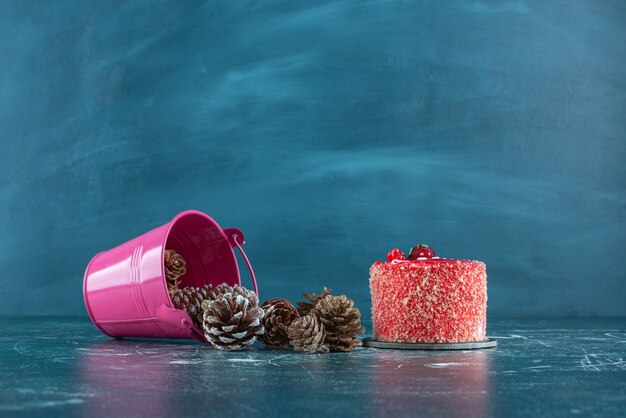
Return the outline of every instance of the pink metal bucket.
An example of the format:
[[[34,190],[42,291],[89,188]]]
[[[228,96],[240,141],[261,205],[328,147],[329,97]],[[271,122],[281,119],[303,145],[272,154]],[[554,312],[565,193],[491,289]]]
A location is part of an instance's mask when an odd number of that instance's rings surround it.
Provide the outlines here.
[[[112,249],[97,254],[89,263],[84,276],[83,293],[86,308],[94,325],[105,334],[114,337],[189,338],[206,341],[202,332],[185,312],[174,308],[167,290],[164,268],[164,250],[171,249],[182,255],[187,264],[186,274],[181,277],[181,287],[193,286],[200,287],[206,284],[218,285],[225,282],[230,285],[241,284],[239,271],[233,247],[238,247],[249,268],[255,291],[258,295],[257,283],[250,263],[241,246],[244,242],[243,232],[235,228],[223,229],[210,217],[202,212],[190,210],[179,214],[168,223]]]

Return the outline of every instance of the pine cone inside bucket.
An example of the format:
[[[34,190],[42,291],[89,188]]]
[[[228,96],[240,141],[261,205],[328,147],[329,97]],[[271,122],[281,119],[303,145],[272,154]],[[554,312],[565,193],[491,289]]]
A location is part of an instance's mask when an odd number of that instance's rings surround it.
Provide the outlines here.
[[[189,288],[179,289],[170,297],[175,308],[182,310],[189,315],[194,322],[200,327],[202,323],[202,315],[203,311],[201,305],[204,300],[203,289],[188,287]]]
[[[259,337],[260,341],[269,346],[275,348],[289,348],[290,342],[287,330],[292,321],[296,319],[300,316],[294,306],[287,300],[280,298],[276,298],[265,301],[261,306],[264,312],[263,324],[265,328],[265,333]]]
[[[202,305],[202,310],[206,309],[206,304],[211,301],[219,298],[225,293],[229,292],[231,288],[224,284],[219,285],[214,288],[211,284],[207,284],[202,287],[198,289],[198,291],[202,297],[204,305]],[[202,319],[199,321],[202,322]]]
[[[240,350],[254,343],[258,335],[262,335],[264,331],[262,321],[264,314],[263,310],[255,303],[241,294],[227,293],[217,299],[207,303],[203,318],[203,327],[206,339],[217,349],[226,350]]]
[[[360,321],[361,315],[359,309],[354,306],[354,302],[345,295],[337,296],[329,295],[319,300],[312,312],[312,314],[316,315],[325,328],[326,336],[326,342],[332,351],[352,351],[355,347],[363,345],[361,341],[357,336],[365,332],[365,330]]]
[[[187,313],[198,326],[202,328],[203,314],[207,307],[208,303],[221,297],[226,293],[238,294],[248,298],[255,307],[259,304],[255,293],[237,285],[233,287],[223,284],[213,287],[211,284],[207,284],[202,287],[187,287],[183,289],[177,289],[170,297],[175,308],[180,309]]]
[[[305,293],[302,295],[309,301],[299,301],[297,310],[300,316],[304,316],[310,313],[311,311],[319,301],[329,295],[333,290],[324,287],[322,292],[319,296],[314,293],[309,294]]]
[[[178,289],[180,282],[179,278],[186,273],[186,263],[182,256],[173,250],[166,250],[164,253],[164,263],[165,275],[170,295],[173,295]]]
[[[288,335],[290,342],[293,346],[295,351],[303,352],[309,354],[318,352],[321,353],[327,353],[329,349],[325,342],[325,330],[324,326],[315,315],[310,314],[299,318],[295,319],[288,328]]]

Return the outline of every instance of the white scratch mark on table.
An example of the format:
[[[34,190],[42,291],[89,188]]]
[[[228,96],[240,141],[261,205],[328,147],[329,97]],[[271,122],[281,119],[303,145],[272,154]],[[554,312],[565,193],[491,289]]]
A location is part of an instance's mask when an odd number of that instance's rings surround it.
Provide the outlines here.
[[[308,368],[307,368],[302,364],[300,364],[300,367],[303,368],[312,379],[315,379],[314,375],[312,374]]]
[[[174,361],[170,361],[169,364],[187,365],[191,365],[203,363],[202,362],[201,360],[172,360]]]
[[[54,401],[35,401],[25,402],[18,404],[0,405],[0,410],[7,411],[19,411],[31,409],[36,408],[36,409],[45,408],[56,407],[66,405],[77,405],[86,402],[82,399],[72,398],[71,399]]]
[[[585,354],[581,360],[581,365],[585,371],[600,371],[600,369],[594,364],[591,361],[588,354]]]
[[[254,359],[250,357],[246,358],[240,358],[230,359],[226,360],[229,362],[236,363],[253,363],[264,362],[264,360]]]
[[[540,340],[534,340],[538,343],[544,346],[551,348],[555,347],[554,346],[546,343]]]
[[[270,359],[268,361],[269,365],[270,364],[277,367],[282,367],[272,361],[278,360],[288,355],[284,354]]]

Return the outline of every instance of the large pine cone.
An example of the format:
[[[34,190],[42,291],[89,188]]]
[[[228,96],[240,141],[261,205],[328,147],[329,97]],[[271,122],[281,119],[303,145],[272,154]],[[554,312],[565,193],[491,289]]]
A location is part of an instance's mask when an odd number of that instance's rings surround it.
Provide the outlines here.
[[[265,301],[261,306],[264,311],[265,315],[263,319],[263,324],[265,328],[265,333],[259,337],[260,341],[269,346],[275,348],[289,348],[290,342],[287,330],[292,321],[296,319],[300,316],[294,306],[286,299],[276,298]]]
[[[354,307],[354,302],[345,295],[337,296],[329,295],[319,300],[312,312],[313,314],[317,316],[325,328],[326,336],[326,342],[332,351],[352,351],[355,347],[363,345],[361,340],[356,336],[365,332],[364,328],[360,322],[361,315],[359,309]]]
[[[319,301],[329,295],[333,290],[328,288],[324,287],[322,292],[319,296],[314,293],[310,294],[304,293],[303,296],[309,301],[299,301],[297,310],[300,316],[308,315]]]
[[[257,304],[240,294],[226,293],[216,300],[209,302],[203,317],[203,327],[206,339],[217,349],[226,350],[240,350],[254,343],[258,335],[262,335],[264,331],[262,321],[264,314],[263,310]]]
[[[186,263],[182,256],[173,250],[166,250],[164,253],[164,261],[165,275],[170,295],[173,295],[178,289],[180,282],[179,278],[186,273]]]
[[[303,352],[309,354],[318,352],[321,353],[327,353],[329,349],[325,342],[325,330],[324,326],[315,315],[310,314],[299,318],[295,319],[288,328],[288,335],[290,342],[293,346],[295,351]]]

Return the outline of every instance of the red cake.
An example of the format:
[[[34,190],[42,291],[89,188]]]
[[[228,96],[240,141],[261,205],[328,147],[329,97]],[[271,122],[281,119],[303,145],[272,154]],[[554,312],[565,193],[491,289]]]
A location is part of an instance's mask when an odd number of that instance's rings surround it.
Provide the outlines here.
[[[421,245],[413,248],[408,258],[400,251],[396,249],[389,253],[387,263],[376,262],[370,269],[370,286],[372,302],[373,339],[382,341],[436,343],[486,341],[486,304],[487,300],[486,265],[478,261],[448,259],[435,257],[431,248]]]

